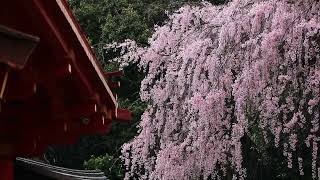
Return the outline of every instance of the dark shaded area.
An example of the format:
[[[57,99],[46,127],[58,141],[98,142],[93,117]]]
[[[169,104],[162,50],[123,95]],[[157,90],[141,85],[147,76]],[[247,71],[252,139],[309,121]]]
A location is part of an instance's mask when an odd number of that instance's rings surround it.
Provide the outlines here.
[[[26,169],[22,166],[15,164],[15,170],[14,168],[15,173],[13,174],[15,174],[15,178],[13,179],[18,180],[57,180],[46,176],[44,176],[40,174],[27,169]]]

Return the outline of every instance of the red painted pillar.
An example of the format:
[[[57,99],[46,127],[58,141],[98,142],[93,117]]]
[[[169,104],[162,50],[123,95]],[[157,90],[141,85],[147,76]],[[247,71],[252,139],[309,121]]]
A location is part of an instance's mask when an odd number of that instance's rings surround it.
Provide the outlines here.
[[[13,180],[14,178],[14,174],[13,170],[14,172],[13,160],[9,159],[0,159],[0,180]]]

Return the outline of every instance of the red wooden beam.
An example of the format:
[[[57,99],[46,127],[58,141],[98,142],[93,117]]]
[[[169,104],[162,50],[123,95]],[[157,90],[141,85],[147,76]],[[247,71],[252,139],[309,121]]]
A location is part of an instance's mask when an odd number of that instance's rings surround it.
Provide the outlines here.
[[[104,72],[104,76],[107,78],[116,77],[120,77],[124,75],[123,71],[115,71],[111,72]]]
[[[87,101],[75,103],[72,104],[74,105],[68,105],[70,106],[65,108],[67,108],[66,111],[70,116],[72,118],[88,117],[98,112],[98,103],[94,100],[87,100]]]
[[[105,114],[101,113],[98,113],[90,117],[90,121],[88,124],[84,124],[81,129],[83,135],[84,134],[88,135],[91,134],[105,134],[109,132],[111,127],[111,123],[112,121],[106,118]]]
[[[37,148],[32,147],[32,143],[35,139],[37,143],[37,147],[45,147],[49,144],[74,144],[82,135],[99,134],[105,134],[109,132],[111,128],[111,120],[106,119],[103,113],[97,113],[91,116],[87,124],[81,122],[77,122],[71,121],[73,122],[65,121],[67,122],[60,121],[42,128],[43,129],[50,129],[51,133],[44,131],[37,132],[41,133],[38,135],[34,134],[30,134],[26,136],[20,138],[25,139],[22,141],[28,143],[19,146],[19,152],[22,151],[26,154],[34,154],[41,153],[44,148],[40,148],[38,151]],[[36,132],[37,130],[31,128],[26,131],[32,131]]]
[[[69,8],[66,0],[56,0],[56,4],[57,3],[64,16],[60,21],[55,22],[60,25],[59,29],[64,28],[69,29],[71,28],[73,32],[70,34],[70,37],[64,37],[70,41],[75,40],[71,38],[76,37],[77,41],[72,41],[75,43],[71,46],[75,47],[75,44],[80,45],[81,49],[74,48],[69,51],[70,57],[72,60],[75,70],[79,72],[80,78],[86,85],[90,91],[92,89],[98,91],[92,91],[93,95],[97,92],[101,95],[101,99],[107,104],[107,103],[114,108],[118,105],[115,99],[112,95],[110,88],[108,86],[102,71],[102,69],[96,58],[94,53],[89,43],[86,38],[82,32],[79,24]],[[92,82],[92,78],[96,79],[95,82]],[[67,19],[67,25],[65,22]],[[91,77],[91,83],[89,81]],[[76,35],[72,37],[71,35]],[[98,86],[93,86],[96,84]]]
[[[80,136],[79,134],[72,134],[72,122],[68,121],[53,121],[46,123],[41,124],[43,125],[37,125],[39,124],[33,125],[25,126],[25,128],[21,128],[16,138],[11,141],[15,143],[16,156],[22,156],[27,157],[41,155],[49,145],[58,144],[74,144]],[[50,132],[47,131],[50,129]]]
[[[67,64],[66,62],[68,72],[71,74],[71,72],[73,73],[77,73],[77,75],[81,81],[84,85],[86,89],[90,92],[90,96],[95,94],[95,91],[88,79],[88,78],[83,72],[83,71],[79,65],[79,59],[76,59],[76,57],[75,53],[72,48],[74,45],[70,43],[72,35],[68,36],[67,36],[61,32],[61,27],[58,26],[59,24],[54,17],[50,16],[50,15],[47,10],[49,8],[46,2],[41,1],[37,0],[33,0],[40,13],[42,18],[44,18],[45,21],[50,28],[51,32],[55,35],[55,37],[59,42],[64,51],[60,56],[62,56],[64,60],[68,62]],[[61,5],[63,6],[60,1],[57,1],[58,6]],[[84,41],[83,39],[79,39],[77,40]],[[55,72],[59,72],[61,71],[57,71]],[[62,71],[63,73],[64,75],[64,71]],[[63,11],[62,9],[59,10]],[[62,20],[65,21],[65,19]],[[86,50],[88,49],[83,49]],[[63,70],[65,69],[64,67]]]
[[[18,127],[24,124],[32,122],[35,123],[42,122],[46,119],[47,119],[51,118],[50,108],[50,104],[44,104],[46,103],[39,100],[34,97],[34,98],[25,99],[24,101],[7,101],[2,103],[1,106],[0,118],[1,122],[5,122],[5,121],[9,122],[13,125]]]
[[[0,179],[3,180],[13,180],[14,178],[14,171],[13,160],[11,159],[1,159],[0,157]]]
[[[39,42],[39,37],[33,36],[4,26],[0,25],[0,62],[6,64],[12,68],[16,69],[20,69],[24,68],[25,65],[31,54]]]
[[[108,81],[108,85],[111,89],[120,88],[120,82],[116,82]]]
[[[8,77],[6,86],[5,90],[3,94],[3,99],[7,100],[5,101],[12,100],[23,100],[29,98],[35,94],[37,90],[37,84],[35,80],[35,75],[32,71],[27,69],[23,69],[22,71],[12,71],[8,72]]]
[[[64,78],[71,75],[73,71],[73,67],[72,67],[71,63],[65,62],[55,69],[53,71],[50,75],[51,78],[58,78],[56,77]]]
[[[129,110],[123,109],[118,108],[117,111],[115,120],[122,122],[128,122],[132,120],[132,114]]]
[[[15,156],[22,156],[27,157],[38,156],[44,153],[46,146],[40,142],[37,138],[33,138],[35,139],[22,139],[18,142],[15,143]]]
[[[36,6],[41,15],[40,18],[42,18],[46,21],[47,25],[47,27],[50,27],[50,29],[53,33],[55,35],[55,39],[57,39],[58,40],[60,44],[63,48],[65,52],[68,52],[69,48],[67,44],[65,37],[64,39],[62,33],[60,32],[59,31],[53,19],[46,10],[45,3],[43,1],[37,0],[33,0],[33,2]]]
[[[15,149],[12,142],[9,142],[7,138],[4,142],[2,139],[2,142],[0,144],[0,159],[3,158],[7,159],[10,158],[15,158]],[[0,138],[4,138],[6,137],[2,137]]]

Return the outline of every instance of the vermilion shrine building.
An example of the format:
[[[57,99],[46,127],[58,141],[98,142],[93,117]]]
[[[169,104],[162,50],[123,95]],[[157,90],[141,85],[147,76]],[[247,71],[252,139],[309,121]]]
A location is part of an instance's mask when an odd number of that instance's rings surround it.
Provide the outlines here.
[[[13,162],[16,157],[29,157],[41,155],[49,144],[70,144],[75,142],[81,135],[105,133],[110,130],[112,120],[128,121],[131,117],[130,112],[118,108],[117,101],[110,88],[118,86],[116,82],[111,82],[109,77],[120,75],[120,72],[107,73],[102,70],[98,63],[94,53],[67,4],[65,0],[4,0],[0,7],[0,180],[13,180]]]

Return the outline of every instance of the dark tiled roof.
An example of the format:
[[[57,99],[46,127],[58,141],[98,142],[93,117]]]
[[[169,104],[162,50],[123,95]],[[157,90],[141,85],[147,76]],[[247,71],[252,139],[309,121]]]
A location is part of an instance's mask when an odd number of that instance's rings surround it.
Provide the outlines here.
[[[33,174],[49,178],[47,179],[66,180],[105,180],[107,179],[105,175],[101,171],[97,170],[80,170],[64,168],[47,164],[41,162],[23,158],[16,158],[16,166],[18,166],[26,171],[26,170],[33,173]]]

